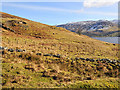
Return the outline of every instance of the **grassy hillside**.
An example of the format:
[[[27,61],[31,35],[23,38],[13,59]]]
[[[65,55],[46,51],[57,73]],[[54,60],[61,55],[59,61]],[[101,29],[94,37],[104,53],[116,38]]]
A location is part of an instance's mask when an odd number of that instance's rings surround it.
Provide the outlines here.
[[[108,86],[103,84],[100,80],[107,78],[108,81],[104,81],[112,88],[118,88],[117,82],[118,83],[119,82],[118,77],[120,76],[119,71],[120,68],[119,63],[120,65],[119,58],[118,59],[119,53],[118,44],[116,44],[108,43],[93,39],[87,36],[83,35],[79,35],[62,28],[58,27],[52,26],[47,25],[32,21],[22,18],[1,12],[2,16],[1,28],[2,36],[2,45],[3,47],[7,47],[9,49],[1,49],[2,57],[2,84],[3,88],[12,88],[10,87],[19,88],[36,88],[34,87],[43,88],[48,87],[52,88],[56,87],[57,88],[68,88],[72,86],[70,85],[76,84],[79,82],[86,83],[85,80],[92,82],[88,85],[92,85],[94,82],[101,85],[101,88],[105,87],[107,88]],[[23,50],[24,48],[24,51],[15,51],[19,49],[19,50]],[[85,87],[86,89],[85,85],[82,84],[84,89]],[[110,83],[113,82],[115,82],[115,84]]]

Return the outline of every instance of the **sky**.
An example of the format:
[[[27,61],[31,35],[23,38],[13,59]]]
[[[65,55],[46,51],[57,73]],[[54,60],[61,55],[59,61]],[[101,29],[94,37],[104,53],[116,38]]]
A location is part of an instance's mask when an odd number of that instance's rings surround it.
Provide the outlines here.
[[[105,2],[105,0],[100,2],[97,1],[99,0],[85,0],[81,2],[2,2],[2,12],[8,13],[14,15],[29,19],[35,21],[46,24],[51,25],[56,25],[68,23],[73,22],[83,21],[92,20],[110,20],[117,19],[118,17],[118,0],[115,0],[111,2]]]

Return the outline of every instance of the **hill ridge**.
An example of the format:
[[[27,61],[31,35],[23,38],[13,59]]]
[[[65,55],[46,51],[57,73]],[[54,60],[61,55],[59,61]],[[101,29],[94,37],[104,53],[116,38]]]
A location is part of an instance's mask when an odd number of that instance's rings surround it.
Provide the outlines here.
[[[80,33],[81,33],[88,36],[92,37],[99,36],[118,36],[117,32],[119,32],[118,29],[118,21],[116,20],[109,21],[107,20],[98,20],[96,21],[84,21],[69,23],[65,24],[57,25],[57,27],[62,27],[73,32],[75,32],[79,34]]]

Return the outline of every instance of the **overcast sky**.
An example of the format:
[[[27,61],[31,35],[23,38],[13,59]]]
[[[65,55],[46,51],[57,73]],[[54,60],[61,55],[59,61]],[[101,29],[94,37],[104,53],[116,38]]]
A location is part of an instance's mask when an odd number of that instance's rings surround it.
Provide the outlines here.
[[[70,22],[74,22],[90,20],[100,20],[98,19],[107,20],[105,19],[110,20],[119,18],[118,17],[118,0],[115,0],[111,2],[106,2],[103,0],[100,1],[102,2],[98,2],[98,0],[85,0],[82,2],[30,2],[15,2],[17,3],[12,2],[8,2],[2,3],[2,12],[5,12],[14,15],[22,17],[35,21],[40,22],[46,24],[53,25],[66,23]]]

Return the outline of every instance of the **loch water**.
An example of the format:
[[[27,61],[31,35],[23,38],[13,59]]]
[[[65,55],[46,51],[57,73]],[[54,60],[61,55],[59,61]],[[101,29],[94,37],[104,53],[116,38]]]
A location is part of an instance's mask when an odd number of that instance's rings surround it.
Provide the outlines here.
[[[111,43],[115,43],[120,44],[120,38],[118,37],[90,37],[92,38],[103,41]]]

